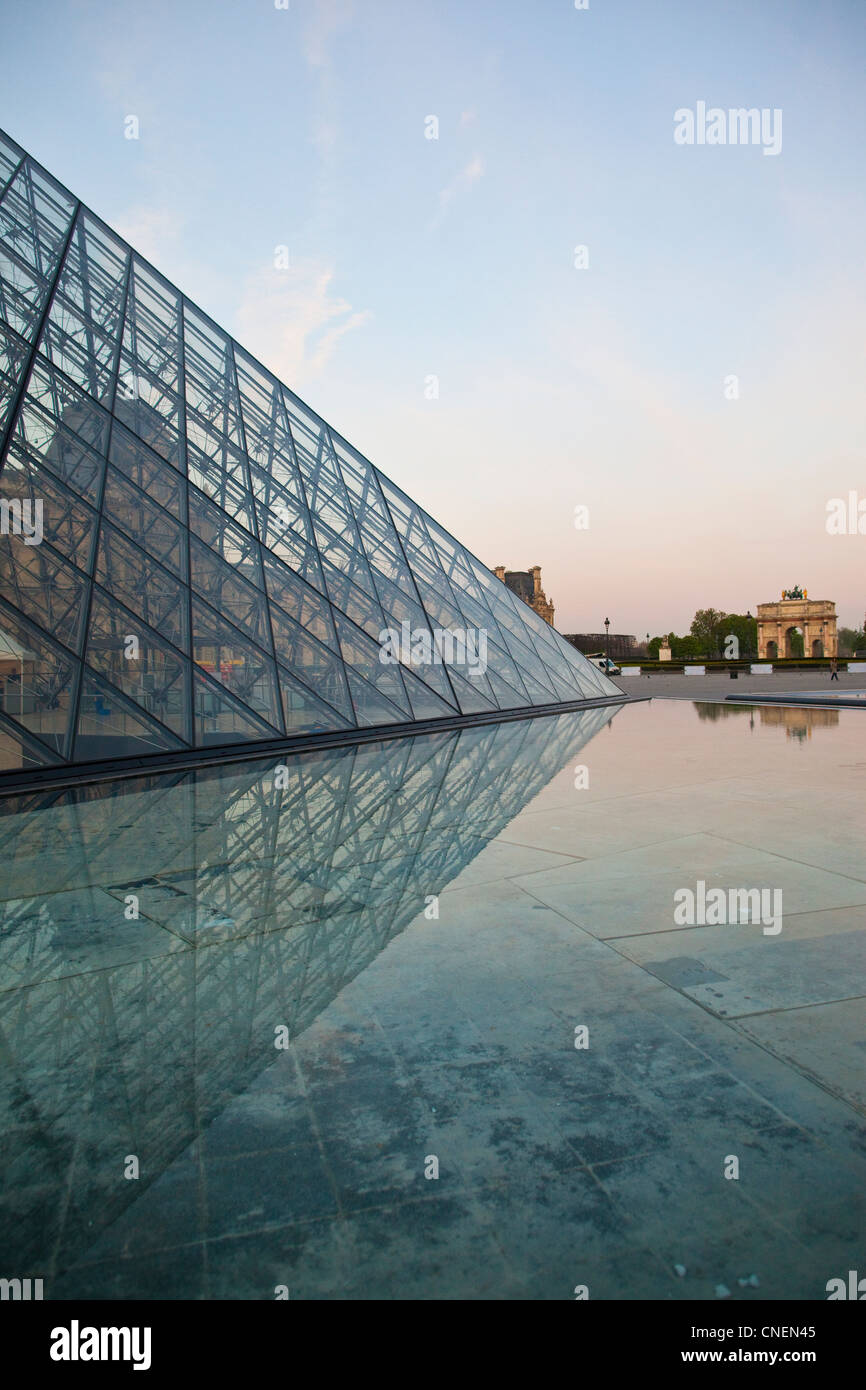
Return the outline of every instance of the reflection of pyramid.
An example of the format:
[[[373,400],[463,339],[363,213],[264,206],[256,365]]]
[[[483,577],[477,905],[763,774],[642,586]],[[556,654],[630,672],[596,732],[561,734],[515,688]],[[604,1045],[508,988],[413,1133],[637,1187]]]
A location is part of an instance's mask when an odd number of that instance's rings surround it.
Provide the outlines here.
[[[272,758],[120,781],[65,792],[28,790],[16,811],[9,797],[0,802],[0,1012],[0,1160],[6,1197],[0,1204],[0,1244],[13,1267],[45,1275],[67,1266],[275,1057],[274,1026],[285,1025],[294,1039],[423,911],[428,894],[440,894],[610,719],[610,708],[598,707],[545,720],[454,730],[298,755],[288,761],[286,786],[278,785]],[[118,1182],[118,1154],[139,1155],[143,1182]],[[125,923],[121,910],[129,892],[139,898],[141,918]]]
[[[9,141],[0,135],[0,506],[9,524],[0,538],[0,630],[31,654],[21,685],[0,698],[0,768],[40,767],[304,735],[477,717],[621,696],[615,687],[415,504]],[[27,533],[38,505],[44,537]]]

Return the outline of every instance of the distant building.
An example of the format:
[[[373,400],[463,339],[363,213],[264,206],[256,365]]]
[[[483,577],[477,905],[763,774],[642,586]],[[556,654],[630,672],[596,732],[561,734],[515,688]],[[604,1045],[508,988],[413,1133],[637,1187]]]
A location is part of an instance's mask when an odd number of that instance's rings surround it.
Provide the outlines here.
[[[609,633],[609,639],[605,633],[593,633],[564,634],[566,640],[584,654],[599,653],[609,654],[611,659],[620,664],[624,661],[637,659],[637,641],[635,635]]]
[[[541,566],[533,567],[527,571],[506,571],[504,566],[496,566],[493,573],[501,580],[519,597],[549,624],[553,625],[554,617],[554,605],[547,598],[541,586]]]

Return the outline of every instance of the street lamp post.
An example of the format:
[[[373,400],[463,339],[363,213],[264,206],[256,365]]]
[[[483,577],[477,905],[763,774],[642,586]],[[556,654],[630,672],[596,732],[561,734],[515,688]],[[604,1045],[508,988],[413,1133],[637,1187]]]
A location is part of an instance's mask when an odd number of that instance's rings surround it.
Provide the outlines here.
[[[610,622],[609,618],[605,618],[606,638],[606,667],[609,667],[610,662],[609,653],[609,628]]]

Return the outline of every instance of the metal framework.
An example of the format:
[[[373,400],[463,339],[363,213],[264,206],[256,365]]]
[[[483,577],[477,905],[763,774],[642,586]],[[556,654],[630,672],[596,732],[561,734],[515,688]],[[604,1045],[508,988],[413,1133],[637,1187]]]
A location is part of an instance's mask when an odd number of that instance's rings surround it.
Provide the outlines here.
[[[158,758],[287,738],[479,718],[579,702],[622,698],[622,693],[408,497],[12,142],[0,132],[0,533],[0,775],[103,765],[128,757]],[[404,646],[395,665],[382,662],[381,633],[404,625],[436,646],[436,633],[485,633],[486,665],[471,672],[455,658],[419,664]]]

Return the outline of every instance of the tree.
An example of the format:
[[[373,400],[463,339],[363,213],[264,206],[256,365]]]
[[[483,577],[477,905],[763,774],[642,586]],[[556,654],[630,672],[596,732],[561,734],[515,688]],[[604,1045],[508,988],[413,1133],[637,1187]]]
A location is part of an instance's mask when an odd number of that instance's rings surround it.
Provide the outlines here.
[[[838,645],[840,655],[851,655],[863,649],[866,644],[866,638],[862,629],[858,630],[843,626],[838,629]]]
[[[711,657],[716,656],[720,653],[719,628],[725,617],[722,611],[709,608],[704,610],[698,610],[692,621],[690,631],[692,637],[696,639],[699,645],[697,654],[701,654]]]
[[[689,635],[682,637],[673,637],[671,645],[672,657],[678,660],[690,660],[704,655],[704,643],[702,639],[693,635]]]
[[[727,636],[733,635],[737,638],[739,646],[739,656],[744,657],[757,655],[757,620],[750,615],[726,614],[719,628],[720,639],[719,644],[720,649],[723,653]]]

